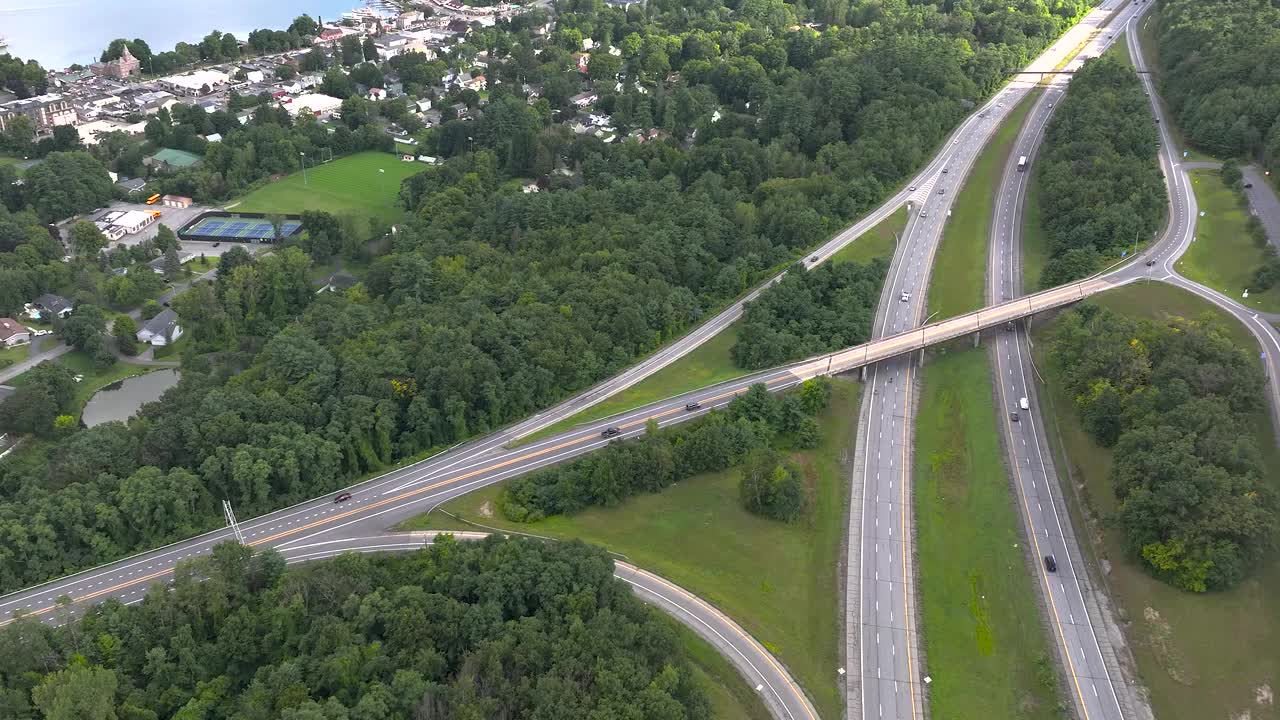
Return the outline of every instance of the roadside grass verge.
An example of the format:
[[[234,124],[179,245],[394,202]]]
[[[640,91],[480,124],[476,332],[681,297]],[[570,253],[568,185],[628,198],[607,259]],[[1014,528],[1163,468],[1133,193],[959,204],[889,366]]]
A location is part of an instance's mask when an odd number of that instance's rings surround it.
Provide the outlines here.
[[[922,634],[929,663],[931,712],[938,718],[1013,718],[1050,720],[1057,717],[1056,675],[1051,664],[1043,682],[1037,666],[1052,661],[1021,543],[1020,522],[999,441],[988,361],[984,349],[966,349],[933,356],[925,366],[916,430],[915,481],[918,578],[921,600]]]
[[[1158,5],[1147,13],[1145,19],[1138,25],[1138,31],[1143,59],[1149,70],[1160,71],[1158,46],[1156,32],[1160,10]],[[1187,162],[1217,162],[1219,159],[1198,150],[1191,148],[1177,123],[1172,121],[1168,129],[1178,146],[1187,153],[1183,160]],[[1171,118],[1177,118],[1162,98],[1157,97],[1165,116]]]
[[[836,378],[830,407],[818,418],[823,437],[818,448],[791,454],[802,469],[815,502],[812,516],[789,525],[747,513],[740,504],[737,469],[689,478],[657,494],[634,497],[618,507],[590,509],[572,516],[557,516],[526,525],[503,520],[494,505],[502,485],[486,487],[444,504],[440,509],[486,527],[534,534],[560,539],[579,538],[624,555],[629,561],[674,581],[724,611],[784,662],[809,695],[823,719],[842,715],[842,690],[835,670],[841,663],[838,567],[842,552],[849,474],[842,463],[851,456],[859,407],[860,384]],[[404,529],[477,529],[436,512],[405,522]]]
[[[902,234],[908,219],[908,211],[905,204],[895,212],[832,256],[830,261],[834,263],[855,262],[865,264],[877,258],[883,258],[887,261],[891,259],[895,251],[897,240]]]
[[[751,372],[740,368],[733,363],[730,352],[737,339],[739,320],[681,358],[629,388],[578,413],[522,438],[515,445],[521,445],[560,433],[575,426],[631,410],[646,404],[745,375]]]
[[[655,610],[656,614],[673,627],[685,654],[692,666],[695,679],[701,685],[711,704],[712,716],[718,720],[770,720],[770,715],[759,695],[746,682],[738,670],[708,643],[689,629],[668,616]]]
[[[976,310],[986,306],[984,294],[991,222],[1004,167],[1013,149],[1017,135],[1041,91],[1036,89],[1026,95],[1012,111],[984,148],[969,172],[952,207],[952,215],[947,221],[933,266],[941,271],[931,273],[928,294],[928,309],[937,313],[937,321]]]
[[[1041,221],[1042,213],[1040,205],[1038,173],[1032,170],[1023,202],[1023,211],[1020,231],[1023,273],[1023,293],[1032,293],[1041,289],[1041,278],[1044,267],[1049,258],[1048,238]]]
[[[1124,550],[1122,534],[1104,521],[1118,507],[1110,480],[1112,450],[1098,446],[1082,428],[1071,401],[1047,360],[1048,341],[1053,322],[1036,329],[1035,362],[1048,385],[1041,390],[1049,405],[1044,410],[1058,471],[1069,471],[1071,490],[1066,493],[1080,537],[1089,539],[1085,550],[1111,565],[1104,582],[1116,607],[1156,717],[1166,720],[1200,720],[1217,717],[1276,718],[1275,704],[1258,701],[1280,685],[1280,657],[1274,649],[1280,645],[1280,561],[1274,557],[1240,585],[1226,592],[1198,594],[1184,592],[1150,577]],[[1163,283],[1133,284],[1095,296],[1091,301],[1130,316],[1162,320],[1170,316],[1199,317],[1208,314],[1219,321],[1235,343],[1259,364],[1257,342],[1245,327],[1210,303],[1186,291]],[[1255,433],[1274,487],[1280,488],[1280,453],[1276,449],[1269,412],[1263,410],[1242,430]]]
[[[402,180],[425,169],[421,163],[406,163],[393,154],[370,151],[339,158],[319,165],[308,165],[305,173],[299,172],[255,190],[234,203],[234,210],[242,212],[297,213],[307,210],[321,210],[338,215],[352,213],[394,222],[403,217],[404,211],[399,204],[399,189]]]
[[[0,368],[8,367],[29,357],[31,348],[29,344],[25,344],[19,346],[7,348],[0,348]]]
[[[1247,230],[1248,211],[1242,207],[1237,193],[1222,182],[1220,173],[1212,170],[1191,170],[1189,174],[1199,209],[1205,215],[1197,218],[1193,241],[1177,263],[1178,270],[1189,279],[1213,288],[1242,304],[1255,309],[1271,312],[1280,312],[1280,286],[1263,292],[1250,290],[1248,298],[1242,297],[1243,291],[1250,288],[1254,273],[1263,261],[1263,249],[1255,244]]]

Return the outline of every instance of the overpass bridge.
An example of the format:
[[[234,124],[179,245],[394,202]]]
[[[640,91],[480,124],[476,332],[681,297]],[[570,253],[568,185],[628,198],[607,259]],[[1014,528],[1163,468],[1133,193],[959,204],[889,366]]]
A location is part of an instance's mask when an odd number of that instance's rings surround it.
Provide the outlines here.
[[[790,373],[803,380],[818,376],[842,373],[894,357],[923,349],[939,343],[973,334],[1042,312],[1074,303],[1093,295],[1128,283],[1134,279],[1094,277],[971,312],[798,363],[787,368]]]

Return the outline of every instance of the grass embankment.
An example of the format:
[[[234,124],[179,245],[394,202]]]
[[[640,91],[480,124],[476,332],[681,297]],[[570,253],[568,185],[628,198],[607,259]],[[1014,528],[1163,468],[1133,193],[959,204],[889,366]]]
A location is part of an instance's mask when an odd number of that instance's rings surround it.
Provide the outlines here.
[[[737,470],[702,475],[680,482],[661,493],[636,497],[616,508],[593,508],[571,517],[557,516],[532,524],[509,523],[497,515],[493,504],[501,486],[490,486],[444,504],[441,509],[482,525],[557,538],[580,538],[626,556],[629,561],[676,582],[724,611],[783,661],[810,696],[823,719],[841,715],[842,693],[835,670],[841,663],[837,566],[841,555],[847,498],[848,475],[841,462],[851,455],[861,387],[852,381],[834,380],[832,404],[818,419],[824,435],[819,448],[792,454],[802,468],[814,498],[813,516],[789,525],[746,513],[739,500]],[[406,523],[408,529],[477,529],[442,516],[438,511]]]
[[[934,264],[939,271],[931,274],[927,306],[941,320],[983,308],[986,304],[984,295],[990,231],[1004,169],[1026,117],[1039,97],[1041,91],[1037,89],[1029,93],[1014,107],[975,161],[953,205],[952,215],[947,221]]]
[[[645,379],[612,397],[521,439],[517,444],[524,444],[565,431],[577,425],[628,411],[646,404],[745,375],[750,371],[736,367],[730,355],[730,350],[736,342],[739,324],[735,322],[707,341],[684,356]]]
[[[30,351],[30,345],[25,344],[16,347],[6,348],[0,348],[0,368],[8,367],[29,357]]]
[[[1118,508],[1110,480],[1112,450],[1098,446],[1082,428],[1070,398],[1064,392],[1046,357],[1052,323],[1036,331],[1036,361],[1049,386],[1041,395],[1049,401],[1045,411],[1050,428],[1050,441],[1060,471],[1070,470],[1071,484],[1078,492],[1068,493],[1077,528],[1087,527],[1080,519],[1083,505],[1092,517],[1087,524],[1088,550],[1111,563],[1106,584],[1127,625],[1126,632],[1143,683],[1147,686],[1154,715],[1163,720],[1203,720],[1207,718],[1276,718],[1277,707],[1267,699],[1280,683],[1280,559],[1275,556],[1243,583],[1228,592],[1197,594],[1180,591],[1151,577],[1124,552],[1121,532],[1097,521]],[[1094,297],[1095,302],[1131,316],[1160,320],[1172,315],[1187,317],[1214,316],[1243,350],[1258,363],[1258,345],[1250,332],[1233,318],[1193,294],[1162,283],[1129,285]],[[1269,414],[1264,410],[1243,430],[1255,433],[1274,484],[1280,490],[1280,454],[1276,449]]]
[[[712,710],[712,717],[718,720],[769,720],[770,716],[759,695],[746,682],[736,668],[709,644],[689,629],[667,616],[659,614],[675,629],[685,654],[693,666],[694,675],[709,699]]]
[[[389,222],[397,221],[405,214],[399,203],[398,196],[401,180],[426,169],[424,164],[404,162],[394,155],[380,152],[362,152],[315,166],[308,165],[306,173],[299,172],[260,188],[227,206],[232,210],[246,212],[283,213],[298,213],[304,210],[321,210],[335,214],[353,213],[374,216]]]
[[[520,440],[518,444],[524,444],[553,435],[578,425],[628,411],[646,404],[745,375],[748,371],[738,368],[733,362],[729,352],[737,340],[738,323],[734,323],[693,351],[646,379],[608,399],[575,415],[553,424]],[[830,258],[833,263],[855,262],[867,263],[876,258],[891,259],[897,242],[907,222],[907,209],[905,205]]]
[[[1223,183],[1219,172],[1211,170],[1192,170],[1189,174],[1199,209],[1205,215],[1196,218],[1195,239],[1177,263],[1178,270],[1187,278],[1213,288],[1242,304],[1255,309],[1271,312],[1280,312],[1280,286],[1263,292],[1251,290],[1247,298],[1241,295],[1253,283],[1253,276],[1263,259],[1263,249],[1256,245],[1247,230],[1248,211],[1241,206],[1238,194]]]
[[[1021,544],[1020,522],[999,441],[987,357],[983,350],[969,349],[933,357],[923,371],[923,386],[916,426],[915,484],[918,567],[923,637],[929,665],[931,711],[938,718],[1057,718],[1055,689],[1039,679],[1038,666],[1051,658]]]
[[[895,250],[897,241],[905,228],[908,217],[906,204],[897,210],[874,227],[843,248],[830,258],[832,263],[856,262],[866,264],[877,258],[883,258],[887,261],[891,259]]]

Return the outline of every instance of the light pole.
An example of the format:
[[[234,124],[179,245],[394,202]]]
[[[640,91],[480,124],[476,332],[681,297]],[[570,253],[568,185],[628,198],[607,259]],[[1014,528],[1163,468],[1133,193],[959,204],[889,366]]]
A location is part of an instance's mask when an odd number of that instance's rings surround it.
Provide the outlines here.
[[[304,174],[304,186],[309,185],[306,171],[305,158],[305,152],[300,152],[303,174]]]
[[[469,135],[467,138],[469,145],[469,152],[473,154],[474,152],[474,148],[473,137]]]

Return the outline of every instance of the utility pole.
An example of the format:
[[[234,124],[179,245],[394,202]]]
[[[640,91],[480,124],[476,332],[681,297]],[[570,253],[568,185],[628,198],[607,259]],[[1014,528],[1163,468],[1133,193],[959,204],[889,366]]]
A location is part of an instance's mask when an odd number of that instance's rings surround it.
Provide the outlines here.
[[[303,174],[304,174],[304,186],[309,185],[306,171],[305,158],[305,152],[300,152]]]
[[[232,530],[235,537],[240,544],[244,544],[244,537],[236,519],[230,502],[225,499],[222,503],[224,512],[224,516],[228,525]]]

